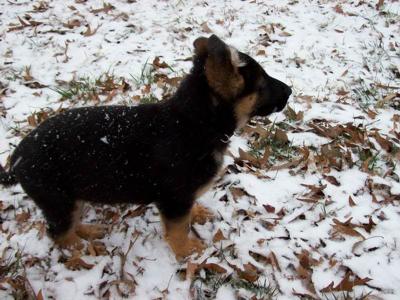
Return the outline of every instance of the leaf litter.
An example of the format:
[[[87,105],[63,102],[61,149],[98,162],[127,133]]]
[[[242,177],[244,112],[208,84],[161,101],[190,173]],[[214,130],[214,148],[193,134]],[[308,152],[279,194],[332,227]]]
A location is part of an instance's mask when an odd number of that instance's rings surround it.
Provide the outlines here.
[[[2,118],[0,152],[3,166],[7,163],[10,152],[22,137],[49,117],[69,107],[111,104],[135,105],[160,101],[173,93],[190,67],[191,45],[195,37],[216,33],[238,48],[257,58],[269,73],[292,85],[294,94],[284,112],[269,117],[255,119],[233,137],[221,180],[198,200],[216,215],[204,224],[193,224],[194,231],[209,246],[201,257],[192,257],[182,264],[177,263],[163,239],[157,210],[152,206],[86,206],[84,221],[111,225],[110,234],[101,240],[88,241],[85,250],[73,253],[57,249],[46,235],[41,213],[18,186],[0,191],[0,297],[6,299],[116,299],[127,297],[142,299],[396,299],[400,297],[398,233],[400,208],[400,173],[398,169],[400,136],[399,98],[400,90],[398,28],[400,10],[399,1],[325,1],[319,4],[296,1],[231,1],[227,2],[179,1],[77,1],[68,4],[52,1],[21,2],[9,1],[2,3],[0,90],[0,110]]]

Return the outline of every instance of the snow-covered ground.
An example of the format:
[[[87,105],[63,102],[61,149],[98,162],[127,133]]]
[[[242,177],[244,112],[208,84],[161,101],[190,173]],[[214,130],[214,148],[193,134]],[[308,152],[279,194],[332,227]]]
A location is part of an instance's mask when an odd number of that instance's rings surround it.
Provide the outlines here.
[[[199,201],[215,213],[215,219],[203,225],[194,225],[195,230],[209,247],[201,256],[178,264],[163,238],[157,210],[153,207],[135,207],[86,206],[85,221],[112,225],[110,232],[103,240],[88,242],[86,251],[73,253],[58,249],[46,235],[44,221],[40,212],[19,186],[0,190],[0,299],[118,299],[126,297],[137,299],[376,299],[400,299],[400,173],[399,166],[400,112],[400,2],[396,0],[322,0],[318,1],[280,0],[218,1],[113,0],[106,2],[93,0],[57,1],[4,0],[0,2],[0,159],[3,166],[16,143],[40,121],[62,109],[74,106],[118,103],[128,105],[160,99],[173,91],[181,76],[191,68],[192,43],[195,38],[213,33],[259,61],[269,74],[291,85],[294,92],[286,112],[255,121],[233,137],[224,175]]]

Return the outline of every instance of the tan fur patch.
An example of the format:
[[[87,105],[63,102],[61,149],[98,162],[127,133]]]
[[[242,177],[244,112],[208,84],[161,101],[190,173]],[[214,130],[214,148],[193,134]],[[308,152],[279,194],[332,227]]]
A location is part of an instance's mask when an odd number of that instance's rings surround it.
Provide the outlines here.
[[[235,113],[237,120],[237,128],[240,128],[244,126],[248,121],[252,112],[253,112],[255,105],[257,101],[257,95],[258,94],[254,93],[248,96],[238,100],[238,101],[235,107]]]
[[[83,248],[83,244],[80,237],[76,234],[76,228],[81,216],[82,211],[82,207],[83,207],[81,202],[76,202],[75,208],[73,212],[72,223],[71,228],[63,235],[59,237],[55,240],[55,243],[64,248],[72,248],[77,249],[79,250]]]
[[[214,217],[213,213],[205,207],[201,205],[196,203],[193,207],[192,211],[191,212],[191,223],[205,224],[208,221],[213,219]]]
[[[57,244],[61,247],[64,248],[75,249],[79,250],[83,248],[83,244],[81,239],[76,233],[74,229],[70,229],[66,234],[56,239],[55,242]]]
[[[185,216],[181,218],[173,220],[166,219],[165,217],[161,216],[161,218],[164,228],[165,234],[165,238],[168,243],[178,259],[184,258],[190,255],[195,252],[199,253],[205,248],[202,242],[196,238],[189,237],[190,227],[190,221],[191,215],[190,213]]]
[[[77,235],[84,239],[89,240],[94,239],[98,239],[102,238],[107,234],[108,230],[108,226],[97,224],[83,224],[81,223],[76,226],[75,232],[76,230]]]
[[[212,88],[216,92],[226,99],[232,99],[236,97],[244,87],[244,80],[242,76],[238,73],[236,68],[232,65],[222,65],[216,62],[212,58],[208,58],[205,67],[205,71],[208,83]]]

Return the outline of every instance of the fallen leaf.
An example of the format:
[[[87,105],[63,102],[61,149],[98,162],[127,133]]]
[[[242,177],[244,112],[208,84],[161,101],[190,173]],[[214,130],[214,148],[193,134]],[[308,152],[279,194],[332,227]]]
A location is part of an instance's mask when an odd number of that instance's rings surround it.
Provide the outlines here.
[[[29,211],[27,211],[20,213],[16,214],[15,219],[19,224],[25,223],[30,217],[30,215]]]
[[[42,293],[42,289],[40,289],[36,296],[36,300],[44,300],[43,294]]]
[[[340,184],[337,179],[333,176],[331,176],[323,175],[323,178],[333,185],[338,186],[340,186]]]
[[[188,280],[192,280],[192,279],[195,275],[197,270],[198,270],[200,265],[196,263],[192,263],[191,261],[188,261],[186,269],[186,279]]]
[[[332,225],[336,231],[346,235],[357,237],[362,237],[360,238],[365,239],[365,237],[360,233],[351,227],[355,226],[350,224],[352,223],[349,222],[351,219],[343,223],[336,219],[333,219],[334,225]]]
[[[376,224],[377,226],[377,224],[373,222],[372,217],[373,216],[369,216],[369,222],[367,223],[362,223],[362,227],[369,233],[371,233],[371,231]]]
[[[209,27],[207,23],[208,22],[205,22],[201,24],[201,29],[202,27],[203,32],[210,33],[212,33],[212,31]]]
[[[85,26],[87,27],[87,28],[85,32],[82,33],[83,36],[88,37],[94,35],[100,27],[102,25],[98,25],[98,27],[93,30],[91,28],[89,24]]]
[[[339,4],[334,7],[334,11],[340,14],[345,15],[345,13],[340,5]]]
[[[364,285],[372,279],[368,278],[369,277],[361,278],[357,276],[352,273],[354,272],[348,271],[345,275],[341,282],[334,286],[334,282],[332,282],[326,287],[319,291],[325,293],[340,291],[348,291],[348,292],[352,291],[354,287],[360,285]],[[350,277],[354,277],[354,279],[350,279]]]
[[[273,251],[271,251],[270,256],[272,265],[280,272],[281,272],[281,269],[279,263],[275,254]]]
[[[378,10],[384,5],[384,0],[378,0],[378,1],[375,7],[376,7],[377,11]]]
[[[216,243],[222,240],[226,240],[226,239],[221,230],[222,229],[218,229],[218,230],[214,236],[213,238],[213,242]]]
[[[215,263],[203,263],[205,264],[201,264],[200,267],[219,274],[223,274],[227,272],[227,270],[219,265]]]
[[[268,213],[275,213],[275,207],[274,207],[270,205],[266,204],[267,205],[263,205],[263,206]]]
[[[160,57],[158,56],[156,56],[152,63],[153,65],[156,69],[161,68],[167,68],[170,66],[165,62],[160,62]]]
[[[243,264],[244,270],[242,270],[238,268],[236,270],[239,277],[250,282],[255,282],[259,277],[258,273],[258,269],[252,264],[251,263]]]
[[[356,206],[356,204],[350,195],[348,199],[349,204],[351,207]]]
[[[77,270],[86,269],[88,270],[93,268],[95,264],[91,264],[87,263],[82,259],[81,259],[79,255],[73,255],[72,257],[65,262],[65,265],[68,269],[73,270]]]

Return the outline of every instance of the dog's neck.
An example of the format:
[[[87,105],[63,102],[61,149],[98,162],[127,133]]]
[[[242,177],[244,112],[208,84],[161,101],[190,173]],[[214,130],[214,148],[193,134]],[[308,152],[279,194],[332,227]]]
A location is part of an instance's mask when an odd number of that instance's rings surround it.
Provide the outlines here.
[[[209,88],[205,75],[200,71],[194,68],[190,74],[184,79],[175,95],[170,99],[170,103],[175,111],[178,111],[180,115],[188,121],[198,132],[193,134],[204,134],[216,140],[222,140],[224,144],[233,134],[237,126],[237,121],[234,113],[233,106],[222,99]]]

